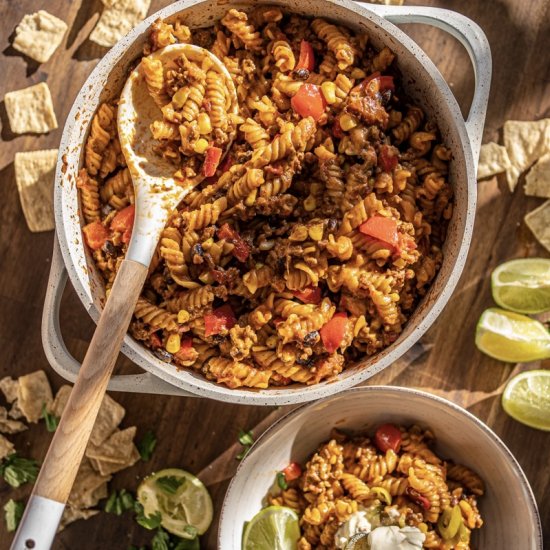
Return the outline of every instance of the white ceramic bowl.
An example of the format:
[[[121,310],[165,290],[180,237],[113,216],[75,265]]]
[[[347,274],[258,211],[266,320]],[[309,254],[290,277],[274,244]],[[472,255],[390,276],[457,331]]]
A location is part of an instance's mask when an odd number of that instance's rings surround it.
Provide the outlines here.
[[[485,525],[473,533],[474,547],[480,550],[543,550],[542,531],[535,500],[528,482],[520,466],[503,442],[481,421],[460,407],[444,399],[412,389],[381,386],[371,386],[349,390],[294,410],[271,427],[258,439],[238,469],[230,485],[223,504],[219,529],[218,548],[222,550],[240,550],[244,522],[250,520],[262,507],[262,502],[273,482],[276,474],[293,460],[303,464],[321,443],[327,440],[333,426],[358,431],[371,431],[379,424],[389,422],[407,425],[415,423],[433,430],[436,437],[436,450],[439,455],[471,467],[482,477],[486,485],[486,494],[480,498],[480,509]]]

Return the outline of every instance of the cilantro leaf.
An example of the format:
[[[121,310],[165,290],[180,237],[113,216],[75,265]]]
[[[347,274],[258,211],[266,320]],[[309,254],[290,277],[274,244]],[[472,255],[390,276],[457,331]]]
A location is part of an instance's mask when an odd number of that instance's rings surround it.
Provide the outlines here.
[[[48,432],[55,432],[60,420],[60,418],[48,412],[47,407],[45,402],[42,408],[41,418],[45,419],[46,428]]]
[[[159,529],[155,535],[152,540],[152,550],[170,550],[171,546],[170,541],[170,537],[166,531]]]
[[[15,452],[4,459],[0,465],[0,474],[9,485],[16,488],[27,482],[34,482],[37,477],[39,469],[38,463],[33,459],[19,458]]]
[[[22,517],[25,507],[23,502],[17,501],[10,499],[3,507],[5,514],[5,521],[8,532],[12,532],[16,530]]]
[[[277,472],[276,478],[278,486],[283,490],[287,490],[288,486],[284,472],[280,471],[281,472]]]
[[[252,430],[250,430],[246,432],[244,430],[240,430],[239,433],[238,439],[240,444],[244,446],[251,446],[254,442],[253,434]]]
[[[165,492],[171,494],[175,494],[179,488],[181,486],[185,483],[185,479],[177,478],[174,476],[165,476],[157,479],[156,484]]]
[[[179,539],[176,544],[173,548],[173,550],[200,550],[200,544],[199,539],[200,538],[196,537],[192,539]]]
[[[149,461],[157,444],[157,440],[155,436],[152,431],[147,431],[143,437],[137,445],[142,461]]]
[[[122,489],[118,492],[115,490],[109,497],[104,507],[105,512],[114,514],[119,516],[126,511],[134,508],[135,499],[134,499],[133,495],[124,489]]]
[[[145,515],[143,507],[140,503],[136,501],[134,507],[136,514],[136,522],[143,527],[147,529],[152,530],[160,527],[162,519],[160,512],[158,510],[155,514],[148,516]]]

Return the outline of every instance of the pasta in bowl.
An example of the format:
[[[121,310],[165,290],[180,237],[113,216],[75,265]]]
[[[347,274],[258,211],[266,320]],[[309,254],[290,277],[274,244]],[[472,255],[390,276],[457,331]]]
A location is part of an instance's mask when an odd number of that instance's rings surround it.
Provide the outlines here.
[[[230,8],[215,26],[188,29],[185,18],[154,22],[140,62],[149,93],[160,114],[150,127],[159,155],[173,162],[175,180],[193,188],[172,215],[163,233],[129,331],[164,361],[195,371],[232,389],[282,387],[297,383],[311,385],[333,379],[358,359],[378,353],[396,341],[442,265],[448,224],[453,212],[453,191],[448,179],[453,157],[437,126],[406,93],[390,47],[373,48],[368,35],[320,18],[308,19],[273,6],[261,6],[248,12]],[[77,180],[85,222],[83,236],[109,291],[130,239],[134,214],[133,186],[119,143],[116,126],[117,97],[99,105],[86,142],[84,164]],[[207,56],[203,61],[180,56],[163,63],[157,53],[179,41],[204,47],[223,62],[237,90],[238,110],[230,111],[231,100],[222,79]],[[225,159],[222,149],[237,132]]]

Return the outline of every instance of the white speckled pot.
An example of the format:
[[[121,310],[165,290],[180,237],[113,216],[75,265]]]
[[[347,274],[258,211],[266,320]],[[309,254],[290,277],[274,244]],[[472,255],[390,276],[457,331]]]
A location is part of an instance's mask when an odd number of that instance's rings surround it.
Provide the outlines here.
[[[328,440],[332,428],[372,432],[378,425],[388,422],[407,425],[415,423],[433,430],[436,437],[435,449],[438,455],[473,468],[485,481],[486,493],[479,501],[484,524],[482,528],[473,532],[473,547],[482,550],[543,550],[542,530],[535,500],[527,480],[517,461],[501,440],[477,418],[458,406],[444,399],[420,391],[397,387],[371,386],[353,389],[296,409],[269,428],[256,442],[239,467],[230,485],[223,504],[219,527],[218,546],[219,550],[240,550],[244,522],[250,520],[262,507],[262,502],[274,481],[276,473],[293,461],[303,464],[321,443]]]
[[[445,257],[442,268],[428,294],[411,318],[399,339],[381,353],[348,367],[336,380],[308,387],[295,385],[282,389],[254,390],[230,390],[188,370],[177,371],[175,367],[159,360],[148,349],[128,335],[121,351],[147,372],[140,375],[114,377],[108,389],[115,390],[202,396],[229,402],[268,405],[297,403],[314,400],[354,386],[391,364],[416,342],[435,320],[449,299],[462,272],[472,234],[476,202],[476,168],[490,83],[491,59],[487,40],[477,25],[459,14],[445,10],[362,5],[346,0],[275,0],[269,4],[276,4],[296,13],[325,17],[366,32],[377,47],[388,45],[396,54],[407,91],[439,125],[446,144],[454,153],[450,176],[455,196],[455,207],[444,249]],[[60,158],[56,172],[55,205],[57,237],[43,319],[43,342],[49,362],[65,379],[74,380],[79,367],[78,362],[69,355],[60,334],[58,312],[63,288],[68,275],[81,300],[93,319],[97,321],[104,295],[101,279],[82,240],[76,177],[83,160],[83,149],[91,118],[101,102],[118,95],[127,76],[129,66],[140,54],[151,23],[159,17],[169,19],[181,14],[191,27],[205,26],[222,17],[229,5],[245,9],[260,2],[235,2],[204,0],[183,0],[174,3],[149,18],[134,29],[106,54],[87,80],[77,98],[67,120],[60,147]],[[423,51],[390,21],[397,23],[416,22],[436,25],[450,32],[464,44],[472,59],[476,76],[476,90],[467,123],[463,120],[459,107],[441,75]]]

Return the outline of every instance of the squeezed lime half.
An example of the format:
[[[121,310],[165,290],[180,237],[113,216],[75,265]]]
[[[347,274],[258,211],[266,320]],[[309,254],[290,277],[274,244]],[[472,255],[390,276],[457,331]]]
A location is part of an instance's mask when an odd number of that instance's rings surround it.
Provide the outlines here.
[[[262,510],[246,525],[243,536],[242,550],[296,550],[298,541],[300,537],[299,518],[295,511],[289,508],[278,506],[271,506]]]

